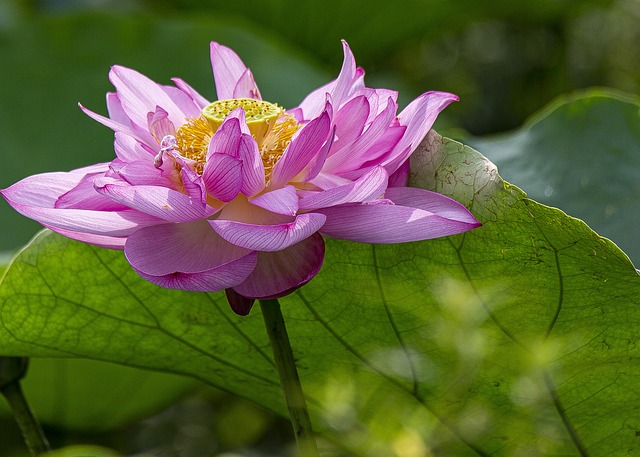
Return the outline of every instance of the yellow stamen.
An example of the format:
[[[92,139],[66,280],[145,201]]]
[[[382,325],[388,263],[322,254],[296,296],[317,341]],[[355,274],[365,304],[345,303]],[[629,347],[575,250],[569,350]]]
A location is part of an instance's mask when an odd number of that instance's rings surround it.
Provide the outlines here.
[[[211,103],[203,109],[202,114],[207,120],[213,131],[217,130],[227,116],[236,108],[242,107],[245,113],[246,121],[250,131],[259,145],[268,132],[272,124],[280,117],[283,109],[274,104],[259,100],[244,98],[239,99],[221,100]]]
[[[177,148],[183,157],[193,160],[197,163],[195,172],[202,174],[210,140],[214,132],[211,129],[207,121],[202,117],[188,119],[176,132],[175,136]]]
[[[202,110],[202,115],[196,118],[189,119],[175,133],[177,151],[184,157],[196,161],[195,172],[202,174],[210,140],[227,116],[236,108],[241,107],[245,110],[245,118],[250,131],[257,144],[264,165],[267,181],[274,167],[300,126],[294,117],[281,108],[274,104],[259,100],[242,98],[240,99],[222,100],[211,103]]]

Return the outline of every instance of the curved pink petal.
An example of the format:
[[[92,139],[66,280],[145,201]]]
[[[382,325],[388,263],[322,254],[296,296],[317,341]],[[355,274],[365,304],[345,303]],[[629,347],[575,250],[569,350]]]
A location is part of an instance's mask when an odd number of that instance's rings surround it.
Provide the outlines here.
[[[230,220],[222,220],[218,219],[208,221],[216,232],[223,238],[231,243],[251,250],[272,252],[284,249],[310,236],[321,228],[325,220],[325,216],[313,213],[309,213],[296,216],[294,221],[287,223],[275,225],[258,225]]]
[[[131,186],[126,183],[108,178],[99,178],[94,181],[95,188],[99,193],[133,209],[165,221],[178,222],[186,222],[199,220],[213,215],[217,209],[175,190],[161,186],[141,185]]]
[[[54,208],[67,209],[81,209],[101,211],[123,211],[129,209],[124,205],[120,204],[96,192],[94,188],[94,179],[104,176],[105,172],[100,171],[96,173],[90,173],[83,176],[78,185],[58,197],[54,204]]]
[[[430,130],[438,115],[441,111],[451,103],[460,99],[454,94],[442,92],[428,92],[423,94],[410,103],[398,116],[400,125],[405,125],[407,128],[406,132],[394,148],[388,159],[381,163],[391,175],[403,163],[404,163]]]
[[[206,162],[202,178],[203,178],[208,194],[223,202],[228,202],[234,199],[240,191],[242,186],[242,162],[241,160],[226,154],[213,153],[209,156]]]
[[[185,122],[186,116],[169,95],[163,90],[161,86],[145,76],[134,70],[119,66],[113,66],[109,74],[110,80],[116,89],[122,108],[130,119],[134,123],[140,126],[146,125],[147,119],[146,120],[147,112],[154,112],[157,105],[167,111],[169,120],[176,126],[182,125]]]
[[[286,184],[290,181],[308,165],[320,151],[323,145],[327,141],[331,126],[331,122],[329,114],[325,111],[318,117],[314,119],[304,126],[297,132],[289,145],[275,166],[272,173],[270,184],[271,187],[280,187]]]
[[[172,78],[172,80],[176,86],[191,98],[197,107],[201,110],[210,103],[208,100],[196,91],[196,90],[183,80],[179,78]]]
[[[229,117],[237,111],[242,111],[242,108],[237,108],[224,120],[210,140],[207,155],[207,161],[210,155],[216,153],[226,154],[236,158],[238,157],[238,149],[242,133],[240,127],[240,121],[236,116]]]
[[[336,127],[336,134],[339,139],[336,145],[347,144],[352,142],[361,135],[366,124],[365,123],[369,116],[370,108],[369,102],[365,96],[361,95],[353,98],[342,106],[336,113],[333,122]]]
[[[308,182],[316,178],[321,172],[323,168],[329,153],[333,145],[335,138],[336,134],[336,130],[335,126],[334,126],[329,136],[329,138],[321,149],[315,157],[314,157],[306,168],[307,168],[306,174],[303,175],[302,182]]]
[[[243,134],[238,149],[238,156],[242,163],[242,181],[241,192],[246,196],[251,197],[261,192],[265,186],[265,172],[264,165],[256,142],[249,134]]]
[[[443,217],[471,224],[481,225],[467,208],[456,201],[444,195],[424,189],[409,187],[389,187],[385,193],[385,197],[397,205],[412,207],[431,212]]]
[[[142,143],[131,136],[123,132],[115,132],[114,149],[117,157],[121,160],[126,163],[143,160],[153,163],[154,154],[144,147]]]
[[[166,85],[158,85],[170,98],[184,116],[188,118],[193,118],[198,117],[201,113],[202,108],[199,103],[194,100],[189,93],[187,93],[179,88]]]
[[[383,167],[375,167],[357,180],[349,184],[322,191],[317,192],[300,200],[299,205],[300,210],[305,211],[312,210],[349,203],[365,203],[382,196],[387,188],[388,178],[386,171]]]
[[[461,233],[477,227],[481,225],[469,212],[464,206],[448,198],[438,194],[430,195],[430,206],[438,212],[407,206],[397,205],[388,200],[386,204],[382,201],[371,204],[338,206],[316,210],[316,212],[326,215],[327,219],[321,230],[322,234],[331,237],[367,243],[384,244],[418,241]],[[406,188],[393,188],[399,191]]]
[[[234,291],[245,297],[259,299],[267,299],[278,298],[286,295],[310,281],[319,271],[323,262],[325,250],[324,239],[316,233],[301,241],[283,250],[275,252],[258,252],[258,261],[256,266],[249,276],[240,284],[233,287]]]
[[[131,124],[126,124],[119,122],[98,114],[86,108],[78,102],[79,108],[87,115],[91,118],[116,132],[122,132],[132,137],[145,144],[149,145],[156,144],[150,133],[142,133],[133,128]]]
[[[357,70],[355,59],[346,41],[342,40],[344,56],[343,62],[341,70],[331,91],[331,97],[334,105],[338,108],[340,107],[345,99],[354,89],[354,85],[363,74],[361,69]]]
[[[220,100],[239,98],[243,97],[260,99],[259,91],[254,82],[251,88],[245,76],[248,69],[236,53],[229,48],[212,41],[210,48],[210,55],[216,89],[217,97]],[[237,92],[247,91],[238,97],[235,96],[236,88],[242,78],[243,82]]]
[[[409,160],[406,160],[389,178],[389,188],[402,187],[406,187],[408,182],[410,165]],[[403,203],[394,202],[398,204],[402,204]],[[413,205],[404,205],[407,206],[415,206]]]
[[[177,224],[161,224],[150,227],[143,228],[130,235],[125,246],[125,255],[133,267],[140,272],[155,276],[162,276],[177,273],[195,273],[204,272],[220,266],[227,265],[237,260],[250,256],[251,251],[228,243],[215,233],[206,221]],[[250,272],[244,271],[244,278]],[[254,257],[253,266],[256,266]]]
[[[343,171],[353,170],[370,158],[364,154],[380,139],[381,139],[390,127],[395,117],[396,108],[395,104],[389,101],[387,108],[376,117],[369,125],[365,132],[356,139],[352,144],[335,151],[328,158],[325,163],[324,171],[339,174]]]
[[[253,76],[250,70],[246,69],[237,82],[233,92],[233,98],[249,98],[261,100],[261,95],[256,84]]]
[[[248,201],[254,205],[275,213],[292,216],[295,216],[298,210],[298,195],[295,187],[287,184],[287,186],[271,191],[265,193]]]
[[[113,237],[72,231],[44,225],[47,228],[68,238],[76,240],[81,242],[90,244],[109,249],[118,250],[123,250],[127,238],[126,236],[120,237]]]

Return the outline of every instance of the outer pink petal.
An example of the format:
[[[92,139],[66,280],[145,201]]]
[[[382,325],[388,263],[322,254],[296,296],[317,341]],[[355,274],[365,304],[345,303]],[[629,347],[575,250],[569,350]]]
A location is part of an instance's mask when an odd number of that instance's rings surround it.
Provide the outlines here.
[[[348,95],[352,93],[355,85],[359,77],[363,75],[362,69],[357,70],[355,59],[346,41],[342,41],[344,56],[342,67],[335,84],[336,85],[332,88],[331,95],[333,103],[338,109],[342,104]]]
[[[382,196],[387,188],[388,179],[388,175],[383,167],[375,167],[353,183],[318,192],[301,199],[299,203],[300,210],[305,211],[348,203],[365,203]]]
[[[94,181],[96,190],[101,194],[107,196],[120,203],[141,212],[166,221],[179,222],[195,221],[209,217],[218,210],[182,193],[165,187],[144,185],[132,186],[120,181],[107,178],[101,178]]]
[[[128,209],[127,207],[99,194],[94,188],[94,179],[104,176],[105,172],[99,172],[86,174],[74,188],[59,196],[54,205],[55,208],[66,209],[82,209],[102,211],[123,211]]]
[[[273,170],[271,178],[270,186],[275,188],[280,187],[286,184],[305,168],[320,151],[323,144],[327,141],[331,126],[329,114],[325,111],[318,117],[314,119],[307,124],[296,134],[280,159],[276,164]]]
[[[218,219],[209,221],[214,230],[223,238],[231,243],[251,250],[272,252],[284,249],[310,236],[321,228],[325,220],[323,215],[308,213],[296,216],[295,220],[289,223],[274,225],[257,225],[229,220],[222,220]]]
[[[135,129],[129,124],[124,124],[98,114],[86,108],[82,104],[77,104],[83,112],[93,119],[116,132],[122,132],[138,140],[139,141],[148,145],[158,145],[149,133],[143,134]]]
[[[405,108],[398,116],[400,125],[406,125],[407,129],[404,135],[397,144],[387,160],[382,164],[391,175],[407,159],[430,130],[438,115],[443,109],[451,103],[460,99],[454,94],[439,92],[428,92],[418,97]]]
[[[221,100],[235,98],[234,94],[236,87],[247,71],[247,68],[235,52],[229,48],[212,41],[210,48],[210,54],[216,89],[218,99]],[[245,80],[242,86],[246,92],[240,97],[255,98],[260,99],[259,92],[257,86],[250,87]],[[238,93],[242,90],[238,88]]]
[[[471,224],[480,225],[474,216],[462,205],[456,201],[448,197],[438,193],[419,188],[405,187],[393,187],[386,190],[385,194],[385,198],[390,200],[397,205],[412,207],[431,212],[443,217]]]
[[[285,215],[294,216],[298,210],[298,196],[295,187],[290,185],[288,185],[282,188],[267,192],[249,201],[252,204],[272,212]]]
[[[162,276],[175,273],[193,273],[204,272],[230,263],[248,256],[251,251],[228,243],[215,233],[206,221],[200,221],[191,223],[173,224],[162,224],[141,229],[130,236],[125,246],[125,255],[133,267],[140,272],[155,276]],[[245,270],[241,275],[247,276],[249,272]]]
[[[258,264],[245,281],[232,288],[238,293],[246,297],[260,299],[278,298],[286,295],[310,281],[318,272],[322,265],[325,250],[324,241],[320,235],[316,233],[302,241],[281,251],[273,252],[258,252]]]
[[[68,238],[76,240],[85,243],[91,244],[108,249],[123,250],[127,237],[112,237],[85,233],[66,230],[48,226],[45,225],[45,227]]]
[[[234,199],[240,191],[242,186],[242,162],[241,160],[226,154],[222,154],[214,153],[209,156],[205,165],[203,177],[208,193],[215,198],[224,202],[228,202]]]
[[[392,204],[345,205],[322,209],[315,211],[327,216],[327,220],[320,232],[331,237],[367,243],[384,244],[417,241],[451,235],[464,232],[477,227],[481,224],[473,218],[465,207],[454,201],[443,196],[431,196],[432,201],[439,201],[431,204],[438,209],[437,213],[417,208]],[[407,188],[393,188],[399,190]]]
[[[143,160],[153,163],[154,154],[144,147],[142,143],[131,136],[123,132],[115,132],[114,149],[116,154],[119,159],[126,163]]]
[[[187,117],[196,117],[200,115],[202,107],[191,96],[191,94],[185,92],[177,87],[163,85],[158,86],[168,95],[182,113]]]

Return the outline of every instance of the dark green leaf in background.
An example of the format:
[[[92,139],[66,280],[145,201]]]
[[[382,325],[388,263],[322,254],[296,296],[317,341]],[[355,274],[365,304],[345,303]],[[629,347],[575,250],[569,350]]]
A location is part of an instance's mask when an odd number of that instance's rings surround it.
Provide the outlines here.
[[[387,455],[410,446],[440,455],[632,455],[640,450],[640,411],[637,396],[640,281],[632,263],[612,242],[598,236],[580,221],[526,198],[521,191],[500,179],[493,164],[466,146],[431,134],[414,157],[412,183],[442,192],[468,204],[485,225],[464,235],[419,243],[377,246],[329,240],[324,268],[312,282],[281,302],[316,429],[355,455],[377,452]],[[243,319],[231,313],[222,294],[200,294],[160,289],[137,278],[119,252],[102,250],[43,232],[13,263],[0,286],[0,350],[5,354],[44,357],[82,357],[183,374],[237,394],[280,414],[285,411],[258,309]]]
[[[470,139],[471,144],[484,152],[499,168],[504,178],[519,185],[532,198],[539,202],[558,207],[572,215],[583,219],[597,232],[612,239],[636,262],[640,262],[640,232],[635,228],[640,226],[640,115],[640,104],[638,98],[602,90],[590,90],[561,98],[516,131],[495,137]]]

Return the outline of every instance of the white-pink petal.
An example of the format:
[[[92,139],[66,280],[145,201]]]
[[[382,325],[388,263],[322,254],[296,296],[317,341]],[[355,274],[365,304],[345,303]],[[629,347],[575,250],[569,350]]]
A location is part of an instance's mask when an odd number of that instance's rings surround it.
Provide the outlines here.
[[[313,213],[309,213],[296,216],[292,222],[274,225],[259,225],[228,220],[215,219],[209,221],[214,230],[223,238],[233,244],[252,250],[272,252],[284,249],[310,236],[321,228],[325,221],[325,216]]]

